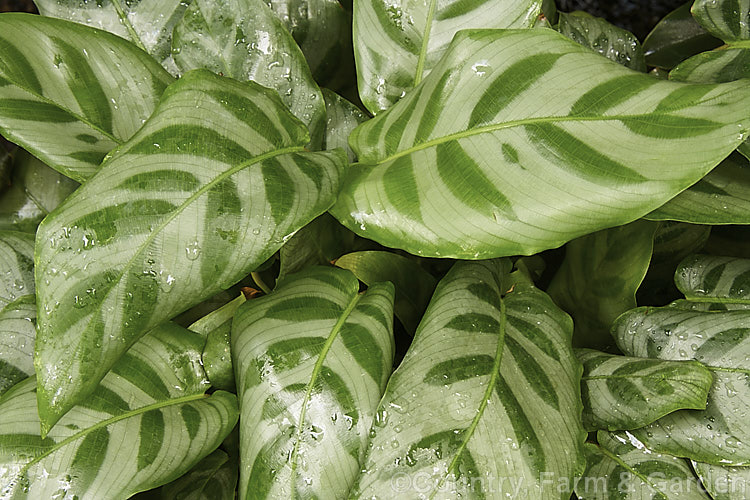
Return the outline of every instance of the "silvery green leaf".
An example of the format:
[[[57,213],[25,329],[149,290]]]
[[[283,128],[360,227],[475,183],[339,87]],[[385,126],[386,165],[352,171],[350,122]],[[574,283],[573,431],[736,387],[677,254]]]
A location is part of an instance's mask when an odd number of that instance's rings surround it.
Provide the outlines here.
[[[374,285],[359,294],[359,282],[351,272],[337,268],[313,267],[288,277],[269,295],[246,302],[237,312],[232,328],[232,350],[238,385],[242,419],[240,432],[241,462],[239,498],[345,498],[360,469],[376,407],[391,373],[394,351],[392,328],[393,306],[393,286],[389,283]]]
[[[36,385],[33,377],[17,384],[0,398],[0,497],[5,499],[100,498],[126,498],[137,492],[157,487],[180,476],[216,448],[236,424],[238,416],[236,396],[219,390],[209,396],[204,393],[209,386],[200,364],[203,337],[166,322],[134,345],[82,404],[71,409],[45,437],[40,436],[40,423],[36,409]]]
[[[678,65],[669,73],[669,78],[676,81],[699,83],[722,83],[750,77],[750,49],[737,47],[726,47],[702,53],[689,58]]]
[[[750,4],[743,0],[695,0],[691,8],[692,15],[700,25],[713,35],[728,43],[750,39]]]
[[[720,303],[733,308],[750,308],[750,260],[719,256],[701,255],[694,255],[684,260],[678,267],[675,273],[675,284],[690,302]]]
[[[35,325],[36,315],[36,307],[33,295],[26,295],[7,305],[0,312],[0,397],[7,390],[17,383],[34,374],[33,356],[36,331]]]
[[[369,119],[358,107],[337,94],[327,89],[323,89],[323,94],[325,99],[327,116],[326,129],[324,140],[325,149],[330,149],[341,148],[346,150],[350,162],[355,161],[356,157],[348,142],[348,138],[354,128]]]
[[[47,431],[71,406],[84,399],[124,351],[150,329],[236,283],[271,257],[294,232],[322,213],[333,203],[346,157],[343,151],[311,153],[304,149],[310,138],[305,126],[287,110],[275,92],[251,82],[239,82],[203,71],[189,72],[169,87],[153,116],[129,142],[117,150],[102,169],[42,222],[37,233],[37,299],[41,313],[38,319],[39,336],[36,355],[41,419]]]
[[[575,352],[585,368],[582,379],[582,394],[584,405],[583,421],[587,430],[632,430],[649,424],[661,417],[679,409],[705,409],[707,396],[713,380],[712,373],[697,361],[669,361],[613,355],[589,349],[580,349]]]
[[[160,496],[164,500],[234,500],[239,471],[236,459],[229,456],[223,451],[216,450],[199,462],[189,471],[178,479],[162,487]]]
[[[574,478],[582,472],[585,465],[582,446],[586,436],[581,424],[580,376],[581,368],[571,349],[572,321],[544,293],[527,283],[511,284],[509,260],[494,260],[478,262],[458,262],[439,283],[407,354],[391,378],[379,407],[361,474],[351,495],[355,498],[450,498],[507,498],[507,484],[497,484],[506,477],[521,485],[526,497],[543,500],[570,498]]]
[[[0,231],[0,310],[17,299],[26,295],[33,295],[35,291],[34,270],[34,234],[15,231]]]
[[[714,500],[746,500],[750,494],[750,467],[738,467],[711,465],[694,461],[692,463],[694,469],[702,484]]]
[[[0,17],[0,132],[9,140],[22,146],[59,172],[80,182],[92,176],[108,152],[129,139],[152,113],[165,88],[172,80],[169,74],[146,53],[117,36],[67,21],[20,13],[3,13]]]

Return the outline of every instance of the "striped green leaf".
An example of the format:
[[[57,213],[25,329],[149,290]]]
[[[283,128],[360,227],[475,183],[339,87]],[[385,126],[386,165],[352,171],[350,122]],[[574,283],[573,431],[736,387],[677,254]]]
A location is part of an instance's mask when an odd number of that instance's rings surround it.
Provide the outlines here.
[[[325,125],[325,103],[321,92],[314,80],[301,51],[283,24],[262,0],[193,0],[184,17],[174,30],[174,60],[182,71],[201,68],[242,81],[250,80],[276,90],[294,115],[307,125],[311,132],[312,145],[319,146]]]
[[[17,299],[26,295],[31,295],[35,294],[34,269],[34,234],[12,231],[0,231],[0,310]]]
[[[576,488],[576,494],[580,500],[710,500],[709,496],[703,491],[701,485],[684,460],[672,456],[651,451],[633,435],[627,432],[611,433],[601,431],[596,434],[600,446],[586,444],[586,453],[588,467],[583,477],[579,479]]]
[[[672,413],[645,427],[631,432],[653,450],[718,465],[750,465],[750,430],[747,425],[750,412],[750,316],[749,310],[721,311],[687,310],[681,307],[637,308],[621,316],[613,329],[619,347],[626,355],[667,360],[698,360],[712,372],[714,377],[705,411],[684,410]]]
[[[336,266],[352,271],[357,278],[368,285],[385,281],[391,282],[395,288],[394,313],[409,333],[414,334],[431,298],[437,284],[437,280],[412,259],[386,251],[362,251],[346,254],[336,261]]]
[[[579,349],[576,353],[584,368],[582,380],[582,394],[584,406],[583,421],[587,430],[630,430],[645,426],[678,409],[705,409],[707,396],[713,380],[711,372],[697,361],[669,361],[613,355],[589,349]]]
[[[0,398],[0,498],[50,499],[55,498],[126,498],[135,493],[162,485],[180,476],[217,447],[238,421],[237,398],[229,393],[218,391],[209,396],[203,394],[209,386],[200,364],[203,338],[170,323],[166,323],[132,346],[82,405],[74,407],[46,437],[40,436],[40,424],[36,410],[36,385],[33,377],[16,385]]]
[[[635,295],[648,269],[653,247],[653,239],[658,224],[646,221],[637,221],[630,224],[597,232],[567,243],[565,259],[548,287],[548,292],[558,305],[572,316],[574,321],[574,346],[603,347],[614,343],[609,333],[612,324],[619,315],[637,305]]]
[[[570,13],[559,13],[558,31],[569,38],[620,64],[633,70],[645,72],[646,68],[643,50],[637,38],[631,33],[608,22],[604,19],[595,17],[585,12],[578,11]]]
[[[156,111],[140,131],[105,163],[105,167],[44,220],[39,228],[36,248],[37,300],[46,313],[38,320],[40,343],[37,350],[40,415],[46,430],[69,408],[86,397],[121,354],[146,331],[237,282],[267,260],[297,230],[323,212],[333,203],[345,157],[344,151],[309,153],[303,148],[310,140],[305,126],[287,111],[275,92],[251,82],[243,83],[202,71],[190,72],[168,88]]]
[[[621,67],[549,29],[463,31],[457,35],[441,62],[417,88],[389,110],[355,129],[349,141],[360,159],[331,212],[349,228],[386,246],[401,248],[420,255],[476,259],[507,255],[531,254],[560,245],[578,236],[632,221],[653,210],[704,176],[742,141],[749,123],[745,110],[750,104],[750,87],[740,82],[712,85],[690,85],[667,82]]]
[[[714,36],[728,42],[750,39],[750,4],[743,0],[695,0],[691,8],[692,15],[698,23]]]
[[[119,37],[71,22],[25,14],[5,13],[0,16],[0,133],[9,140],[22,146],[59,172],[80,182],[92,176],[108,152],[129,139],[152,113],[165,88],[172,80],[168,73],[146,53]]]
[[[237,461],[220,450],[216,450],[199,462],[188,472],[180,478],[162,487],[160,496],[164,500],[234,500],[239,471]]]
[[[286,278],[272,294],[246,303],[240,307],[233,324],[232,349],[238,385],[242,420],[240,432],[241,462],[239,497],[243,499],[280,498],[344,498],[360,469],[376,407],[391,373],[394,351],[392,332],[393,287],[388,283],[372,285],[365,293],[359,293],[359,282],[349,271],[333,268],[314,267]]]
[[[750,260],[727,257],[703,255],[695,255],[686,259],[679,265],[675,274],[675,283],[678,289],[685,295],[686,299],[693,302],[718,303],[736,309],[750,309]]]
[[[511,284],[509,260],[474,262],[458,262],[440,282],[406,356],[390,380],[378,411],[363,471],[351,496],[358,498],[392,498],[395,494],[404,498],[502,498],[497,481],[509,477],[522,486],[526,497],[540,500],[569,498],[574,477],[582,472],[585,433],[581,425],[580,366],[570,346],[573,322],[543,293],[529,284]]]
[[[694,469],[702,484],[714,500],[746,500],[750,495],[750,467],[738,467],[711,465],[693,461],[692,464]]]
[[[35,325],[36,317],[36,307],[33,295],[26,295],[7,305],[0,312],[0,397],[7,390],[17,383],[34,374],[33,356],[36,331]]]
[[[373,0],[358,0],[354,5],[353,31],[359,93],[362,101],[369,111],[376,114],[390,107],[418,84],[435,67],[458,30],[470,28],[529,28],[534,24],[540,12],[542,0],[453,0],[442,2],[431,0],[422,2]],[[434,120],[444,110],[436,108],[429,111]],[[476,60],[477,65],[481,67],[481,60]]]
[[[65,19],[90,26],[113,33],[132,42],[137,46],[150,54],[170,72],[176,75],[176,69],[171,58],[171,40],[173,28],[182,17],[191,0],[34,0],[41,14],[47,16]]]
[[[736,153],[730,156],[698,182],[669,201],[664,205],[647,215],[648,220],[674,220],[698,224],[750,224],[750,161],[741,155]]]
[[[358,107],[337,94],[327,89],[323,89],[323,94],[325,99],[327,116],[326,128],[324,140],[324,148],[329,149],[342,148],[346,150],[350,162],[354,162],[356,157],[348,143],[348,138],[353,129],[360,124],[365,122],[368,118]]]
[[[701,53],[686,60],[675,67],[669,74],[669,78],[675,81],[701,83],[722,83],[750,77],[750,50],[743,48],[731,48],[723,47],[716,50]]]
[[[13,154],[12,173],[10,180],[10,186],[2,194],[0,198],[0,230],[13,230],[34,233],[41,220],[77,188],[79,184],[50,168],[27,152],[18,148]]]

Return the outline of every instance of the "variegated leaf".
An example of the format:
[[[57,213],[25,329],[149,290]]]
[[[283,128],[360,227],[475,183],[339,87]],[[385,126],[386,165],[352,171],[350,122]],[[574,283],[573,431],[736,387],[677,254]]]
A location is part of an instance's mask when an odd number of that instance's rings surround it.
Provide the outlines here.
[[[164,500],[234,500],[239,471],[237,461],[220,450],[216,450],[198,463],[182,477],[162,487],[160,496]]]
[[[586,444],[586,453],[588,467],[584,475],[577,481],[576,494],[580,500],[711,500],[685,461],[676,457],[651,451],[633,435],[627,432],[611,433],[601,431],[596,434],[600,446]]]
[[[720,304],[736,309],[750,309],[750,260],[727,257],[703,255],[695,255],[686,259],[679,265],[675,274],[675,283],[678,289],[685,295],[686,299],[692,302],[700,302]]]
[[[0,499],[97,498],[127,498],[134,493],[159,486],[180,476],[217,447],[238,421],[237,398],[229,393],[218,391],[209,396],[204,393],[209,386],[200,364],[203,337],[166,322],[132,347],[82,405],[74,407],[46,437],[40,437],[40,424],[36,410],[35,379],[31,378],[16,385],[0,397]]]
[[[34,374],[33,356],[36,331],[35,323],[36,319],[36,307],[33,295],[26,295],[7,305],[0,312],[0,397],[7,390],[17,383]]]
[[[585,433],[581,425],[580,375],[582,370],[571,349],[572,321],[542,292],[527,283],[511,284],[507,259],[472,263],[458,262],[439,284],[406,356],[391,378],[379,406],[363,471],[351,496],[355,498],[392,498],[395,493],[404,498],[505,498],[497,482],[511,477],[530,499],[569,499],[574,477],[582,473]]]
[[[176,68],[171,58],[171,40],[173,28],[182,17],[191,0],[33,0],[42,15],[60,18],[95,27],[115,34],[132,42],[137,46],[150,54],[170,72],[176,75]]]
[[[593,233],[569,242],[566,246],[565,259],[548,288],[548,293],[559,306],[574,318],[574,345],[582,347],[605,347],[614,343],[609,333],[613,322],[622,313],[636,306],[636,293],[647,272],[652,252],[654,235],[658,224],[646,221],[637,221],[630,224]]]
[[[711,372],[697,361],[669,361],[613,355],[589,349],[580,349],[576,353],[584,368],[582,380],[582,395],[584,404],[583,421],[587,430],[630,430],[644,426],[673,411],[681,409],[705,409],[707,396],[713,380]]]
[[[693,461],[692,464],[694,469],[702,484],[714,500],[745,500],[750,497],[750,467],[738,467],[711,465]]]
[[[313,146],[320,146],[325,125],[325,103],[321,92],[314,80],[301,51],[283,24],[262,0],[193,0],[184,17],[174,30],[174,59],[181,71],[202,68],[242,81],[250,80],[276,90],[293,114],[309,127]]]
[[[695,0],[691,8],[692,15],[709,33],[727,42],[750,40],[750,3],[745,0]]]
[[[435,67],[458,30],[473,28],[531,28],[540,13],[542,0],[450,0],[445,2],[402,0],[391,2],[383,0],[361,0],[354,3],[353,34],[359,93],[362,101],[369,111],[376,114],[390,107],[418,84]],[[434,107],[426,112],[435,119],[446,110]],[[481,61],[477,61],[477,66],[482,66]]]
[[[172,80],[168,73],[146,53],[119,37],[88,27],[56,19],[17,13],[4,13],[0,18],[0,133],[13,142],[17,143],[60,172],[80,182],[94,175],[107,152],[129,139],[152,113],[165,88]]]
[[[359,159],[332,212],[347,227],[386,246],[400,248],[419,255],[475,259],[533,253],[558,246],[578,236],[632,221],[650,212],[704,176],[742,141],[750,123],[745,110],[750,104],[750,87],[741,82],[712,85],[688,85],[662,81],[627,69],[597,55],[550,29],[462,31],[457,35],[437,68],[414,90],[391,109],[355,129],[349,141]]]
[[[239,391],[242,420],[240,433],[241,445],[240,498],[344,498],[360,469],[376,407],[391,371],[394,352],[392,330],[393,286],[389,283],[372,285],[365,293],[359,293],[359,282],[349,271],[333,268],[314,267],[286,278],[271,295],[247,302],[240,307],[233,324],[232,349]]]
[[[675,81],[699,83],[722,83],[750,77],[750,50],[743,48],[724,47],[719,49],[695,55],[676,66],[669,74],[669,78]]]
[[[645,72],[646,66],[642,48],[637,38],[631,33],[608,22],[604,19],[595,17],[585,12],[578,11],[570,13],[559,13],[558,31],[569,38],[620,64],[633,70]]]
[[[369,119],[358,107],[337,94],[327,89],[323,89],[323,94],[325,99],[327,116],[326,129],[324,140],[324,148],[329,149],[342,148],[346,150],[350,162],[354,162],[356,157],[348,143],[348,138],[354,128]]]
[[[34,234],[14,231],[0,231],[0,310],[17,299],[26,295],[33,295],[35,291],[34,270]]]
[[[153,116],[136,135],[106,162],[105,167],[40,224],[37,241],[37,297],[40,308],[37,371],[39,378],[40,415],[46,430],[69,408],[86,397],[121,354],[146,331],[233,284],[262,264],[298,229],[326,210],[333,203],[345,157],[343,150],[311,154],[304,149],[310,138],[303,124],[287,111],[275,92],[251,82],[243,83],[202,71],[190,72],[169,87]]]

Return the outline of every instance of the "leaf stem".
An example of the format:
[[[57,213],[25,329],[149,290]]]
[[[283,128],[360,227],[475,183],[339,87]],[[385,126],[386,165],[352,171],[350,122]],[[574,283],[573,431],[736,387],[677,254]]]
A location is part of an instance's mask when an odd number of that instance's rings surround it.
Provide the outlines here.
[[[149,52],[144,45],[138,34],[128,18],[121,5],[120,0],[112,0],[113,7],[114,7],[122,23],[126,28],[132,39],[133,43],[146,52]]]
[[[258,272],[251,272],[251,276],[256,285],[267,295],[272,292],[271,288],[265,283]]]
[[[430,0],[430,3],[427,17],[422,39],[422,43],[417,63],[414,80],[414,86],[418,85],[421,82],[425,64],[426,56],[433,19],[436,6],[438,0]]]

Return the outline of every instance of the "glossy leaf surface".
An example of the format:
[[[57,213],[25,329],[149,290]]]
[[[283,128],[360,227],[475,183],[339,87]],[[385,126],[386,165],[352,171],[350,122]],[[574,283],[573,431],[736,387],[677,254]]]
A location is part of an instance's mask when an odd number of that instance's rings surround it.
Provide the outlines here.
[[[0,396],[7,390],[17,383],[34,374],[33,356],[36,331],[35,327],[36,313],[36,307],[33,295],[27,295],[5,306],[0,312]]]
[[[695,255],[684,260],[677,269],[675,276],[675,283],[677,287],[689,301],[716,304],[737,309],[743,309],[750,308],[750,260],[719,256]]]
[[[40,416],[48,429],[65,411],[88,394],[127,347],[153,327],[237,282],[267,260],[293,233],[332,205],[345,157],[343,151],[308,153],[303,146],[310,140],[304,125],[287,111],[275,92],[252,83],[241,83],[200,70],[185,75],[168,89],[156,112],[132,140],[117,151],[102,170],[45,219],[39,228],[37,242],[37,299],[44,313],[39,319],[38,365]]]
[[[34,269],[34,234],[11,231],[0,231],[0,310],[12,302],[26,295],[31,295],[35,294]]]
[[[326,129],[324,140],[324,149],[329,149],[341,148],[346,150],[350,162],[355,161],[356,157],[348,143],[348,138],[352,131],[360,124],[365,122],[368,118],[358,107],[337,94],[327,89],[323,89],[323,94],[325,99],[327,116]]]
[[[314,267],[288,277],[270,295],[249,301],[240,307],[233,324],[232,348],[242,413],[240,498],[344,498],[360,469],[376,407],[392,369],[394,349],[392,333],[393,287],[388,283],[371,286],[365,293],[359,293],[359,282],[350,271],[333,268]]]
[[[315,147],[321,143],[325,119],[325,104],[320,90],[314,80],[302,53],[292,37],[281,22],[264,2],[248,0],[193,0],[183,19],[175,28],[173,45],[175,62],[182,71],[193,69],[208,69],[218,74],[242,81],[249,80],[276,90],[293,114],[309,127]]]
[[[0,498],[126,498],[137,492],[159,486],[181,475],[217,447],[234,426],[238,418],[237,401],[234,395],[219,391],[209,396],[203,394],[209,386],[200,364],[200,354],[203,338],[168,322],[138,342],[119,361],[83,405],[74,407],[47,436],[42,438],[39,433],[40,424],[36,410],[35,380],[31,378],[16,385],[0,398]]]
[[[681,409],[705,409],[707,396],[713,380],[711,372],[697,361],[668,361],[612,355],[589,349],[581,349],[575,352],[585,368],[582,380],[582,395],[584,403],[583,421],[587,430],[630,430],[644,426],[673,411]]]
[[[360,159],[331,212],[353,231],[386,245],[421,255],[475,259],[533,253],[558,246],[578,236],[631,221],[650,212],[702,177],[742,141],[748,122],[743,103],[750,101],[750,88],[739,82],[716,85],[687,85],[661,81],[626,69],[597,55],[551,30],[462,31],[454,40],[446,55],[420,86],[391,109],[355,129],[349,141]]]
[[[22,146],[56,170],[80,182],[92,176],[108,152],[129,139],[152,113],[165,88],[172,80],[168,73],[147,54],[119,37],[84,26],[56,19],[13,13],[0,14],[0,134]]]
[[[389,497],[397,486],[400,497],[499,498],[497,478],[513,478],[530,498],[559,500],[570,496],[574,476],[582,472],[584,431],[580,424],[580,366],[571,349],[572,322],[545,294],[529,284],[516,284],[510,293],[510,263],[506,259],[473,263],[460,262],[441,280],[406,357],[393,374],[379,407],[366,460],[352,496],[356,498]],[[567,482],[568,490],[545,486],[544,477],[552,478],[555,485]],[[496,478],[493,491],[489,481],[477,482],[474,478]]]
[[[700,25],[713,35],[729,43],[735,41],[750,39],[750,4],[744,1],[732,0],[695,0],[691,8],[692,15]]]
[[[693,461],[693,467],[705,488],[714,500],[745,500],[750,494],[750,467],[739,467],[711,465]]]
[[[380,0],[363,0],[355,2],[353,24],[355,58],[357,65],[358,88],[362,102],[371,113],[376,114],[390,107],[418,84],[435,67],[458,30],[473,28],[530,28],[536,20],[541,8],[541,0],[451,0],[447,2],[402,0],[391,2]],[[429,112],[436,114],[441,111],[436,108]]]
[[[725,48],[702,53],[685,60],[673,69],[669,74],[670,80],[699,83],[722,83],[750,77],[750,51],[746,48]]]

